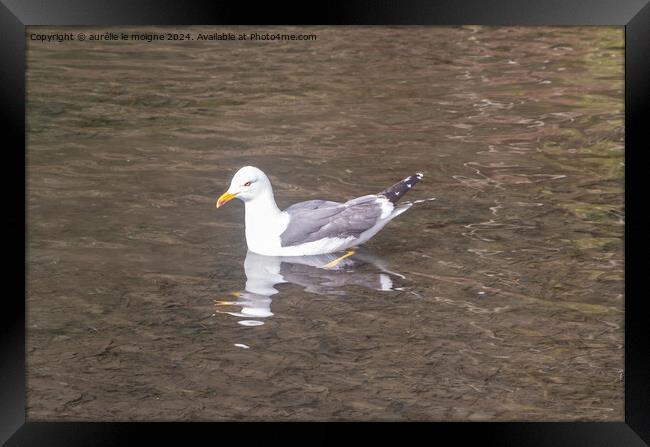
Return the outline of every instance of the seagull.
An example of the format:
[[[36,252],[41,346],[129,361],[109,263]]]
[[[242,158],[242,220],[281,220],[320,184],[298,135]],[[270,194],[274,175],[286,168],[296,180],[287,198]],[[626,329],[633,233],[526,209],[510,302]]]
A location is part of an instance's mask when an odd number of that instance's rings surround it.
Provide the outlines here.
[[[412,206],[412,202],[397,204],[398,200],[424,176],[420,172],[408,177],[379,193],[361,196],[343,203],[324,200],[311,200],[294,204],[281,211],[276,204],[271,183],[267,175],[260,169],[250,166],[244,166],[235,174],[227,191],[218,198],[215,206],[219,208],[229,201],[236,198],[244,202],[245,208],[245,231],[248,250],[254,253],[267,256],[305,256],[332,253],[350,249],[366,242],[376,234],[389,222]],[[353,249],[341,257],[325,265],[325,267],[333,267],[343,259],[354,254]]]

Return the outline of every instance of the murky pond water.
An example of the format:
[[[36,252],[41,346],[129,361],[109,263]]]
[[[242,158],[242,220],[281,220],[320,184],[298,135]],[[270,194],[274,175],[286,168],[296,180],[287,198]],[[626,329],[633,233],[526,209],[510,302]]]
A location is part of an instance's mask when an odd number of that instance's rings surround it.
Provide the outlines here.
[[[32,420],[623,420],[623,153],[623,28],[358,27],[346,28],[314,27],[281,31],[317,33],[316,42],[28,42],[27,104],[27,318],[28,418]],[[332,257],[279,259],[247,254],[241,202],[215,209],[215,199],[227,188],[233,173],[243,165],[255,165],[270,175],[280,207],[315,197],[339,201],[378,191],[419,170],[426,176],[406,197],[411,200],[437,198],[415,206],[386,227],[360,251],[331,270],[322,268]],[[182,28],[188,32],[214,32],[213,28]],[[245,26],[233,32],[256,31]]]

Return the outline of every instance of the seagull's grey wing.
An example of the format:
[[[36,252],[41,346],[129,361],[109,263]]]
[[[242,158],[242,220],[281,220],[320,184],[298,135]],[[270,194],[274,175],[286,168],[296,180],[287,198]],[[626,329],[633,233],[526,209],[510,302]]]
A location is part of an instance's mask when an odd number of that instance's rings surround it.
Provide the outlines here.
[[[373,227],[378,221],[382,213],[382,202],[387,200],[374,195],[370,195],[357,198],[343,204],[333,202],[329,205],[315,208],[305,208],[287,209],[290,219],[287,227],[281,235],[281,246],[292,246],[314,241],[325,238],[336,238],[359,237],[361,233]]]
[[[284,210],[290,214],[301,211],[311,210],[320,208],[333,206],[338,205],[343,205],[340,203],[331,201],[319,200],[310,200],[308,201],[300,202],[292,205]]]

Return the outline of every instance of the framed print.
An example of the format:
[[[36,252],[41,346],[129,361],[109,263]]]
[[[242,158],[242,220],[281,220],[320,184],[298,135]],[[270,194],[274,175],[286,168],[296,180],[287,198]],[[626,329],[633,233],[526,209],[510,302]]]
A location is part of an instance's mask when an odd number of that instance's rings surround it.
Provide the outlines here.
[[[139,436],[168,440],[243,428],[231,422],[329,422],[309,426],[312,434],[348,422],[371,422],[375,434],[391,436],[407,421],[424,435],[499,445],[643,445],[650,440],[647,331],[641,285],[644,247],[642,153],[647,144],[649,8],[643,1],[535,3],[415,2],[369,6],[354,2],[301,11],[206,2],[21,3],[3,0],[0,72],[6,164],[13,191],[19,183],[25,194],[14,193],[6,213],[6,239],[23,258],[21,292],[8,294],[3,337],[1,439],[8,445],[121,445]],[[266,424],[250,435],[261,440],[294,426]],[[11,261],[8,277],[16,283],[20,273]]]

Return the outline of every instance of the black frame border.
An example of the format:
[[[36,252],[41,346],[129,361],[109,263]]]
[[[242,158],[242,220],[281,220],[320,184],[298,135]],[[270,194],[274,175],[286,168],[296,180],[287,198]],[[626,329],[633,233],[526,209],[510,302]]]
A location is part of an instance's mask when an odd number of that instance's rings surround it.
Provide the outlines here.
[[[601,422],[412,423],[407,427],[430,439],[455,439],[454,444],[477,440],[486,445],[584,446],[639,445],[650,444],[650,352],[646,343],[650,338],[646,300],[643,292],[645,235],[642,214],[643,149],[650,148],[650,132],[646,131],[650,106],[650,5],[647,0],[549,0],[533,2],[510,0],[416,0],[372,2],[368,0],[340,1],[316,4],[288,5],[273,3],[254,5],[243,2],[151,0],[27,0],[0,0],[0,123],[5,141],[3,159],[13,193],[17,182],[25,186],[25,27],[32,25],[204,25],[268,24],[323,25],[449,25],[470,24],[493,25],[616,25],[625,27],[625,210],[625,421],[620,423]],[[25,198],[16,192],[10,198],[10,208],[5,208],[3,241],[10,243],[14,257],[7,256],[6,278],[24,278],[13,294],[6,294],[0,328],[0,441],[8,446],[58,445],[129,445],[137,438],[153,441],[181,442],[222,432],[228,425],[238,431],[247,427],[234,423],[138,423],[112,422],[80,423],[26,422],[25,346],[26,246],[26,215]],[[295,431],[296,425],[264,423],[260,430],[245,430],[247,440],[264,442]],[[370,423],[372,431],[385,440],[404,441],[398,432],[402,425]],[[308,424],[309,439],[333,439],[331,428],[349,424],[317,424]]]

